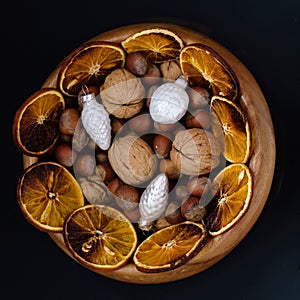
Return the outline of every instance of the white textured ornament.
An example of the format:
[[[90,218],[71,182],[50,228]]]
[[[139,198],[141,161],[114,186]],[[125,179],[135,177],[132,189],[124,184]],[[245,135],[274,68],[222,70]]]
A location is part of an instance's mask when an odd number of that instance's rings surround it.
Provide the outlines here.
[[[164,212],[168,203],[168,190],[169,188],[168,183],[168,179],[165,173],[161,173],[155,177],[146,188],[141,196],[139,204],[140,219],[139,220],[139,227],[144,230],[150,230],[153,222],[159,218]]]
[[[187,83],[183,76],[177,78],[175,82],[169,82],[162,85],[155,90],[151,98],[150,107],[150,114],[153,120],[159,123],[166,124],[173,124],[180,120],[185,114],[188,108],[189,100],[189,96],[185,90]]]
[[[89,94],[85,94],[79,98],[79,103],[82,103],[83,109],[81,115],[82,122],[83,126],[89,135],[102,150],[106,150],[109,148],[111,140],[111,127],[109,115],[105,109],[103,105],[99,104],[96,100],[94,93]]]

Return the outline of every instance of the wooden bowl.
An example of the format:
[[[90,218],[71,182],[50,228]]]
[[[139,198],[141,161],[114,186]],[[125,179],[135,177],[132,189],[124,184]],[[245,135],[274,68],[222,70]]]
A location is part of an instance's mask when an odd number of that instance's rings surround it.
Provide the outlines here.
[[[149,284],[169,282],[185,278],[191,276],[204,270],[215,264],[235,248],[246,235],[257,220],[267,200],[272,183],[275,166],[275,156],[276,154],[274,133],[272,121],[266,101],[262,92],[256,81],[247,69],[233,54],[218,43],[201,33],[174,24],[152,23],[141,23],[117,28],[101,34],[91,39],[90,41],[102,40],[103,41],[110,41],[119,43],[130,35],[136,32],[153,27],[165,28],[171,30],[183,39],[186,44],[198,42],[205,44],[211,47],[221,55],[230,65],[239,79],[241,92],[241,103],[248,116],[251,128],[253,146],[253,150],[249,165],[253,175],[253,195],[248,209],[243,217],[232,228],[220,235],[209,240],[206,246],[192,259],[184,265],[174,270],[166,272],[150,274],[143,273],[137,270],[132,262],[116,271],[97,272],[106,277],[125,282],[145,284]],[[43,84],[43,87],[56,87],[57,77],[60,68],[59,64]],[[51,233],[50,236],[59,247],[72,257],[71,253],[67,250],[63,240],[62,234]],[[24,168],[36,161],[36,158],[24,156]]]

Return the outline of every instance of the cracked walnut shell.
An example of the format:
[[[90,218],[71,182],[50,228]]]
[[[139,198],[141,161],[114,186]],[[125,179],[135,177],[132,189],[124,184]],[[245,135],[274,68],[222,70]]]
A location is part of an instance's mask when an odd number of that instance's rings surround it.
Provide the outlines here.
[[[135,135],[129,135],[115,139],[108,152],[108,158],[111,165],[113,169],[122,181],[130,185],[138,186],[152,178],[157,168],[157,158],[149,145],[141,138]]]
[[[144,104],[145,90],[141,80],[130,72],[123,68],[121,68],[113,71],[107,76],[104,83],[100,89],[100,94],[102,101],[103,106],[105,107],[108,112],[118,118],[125,118],[127,119],[135,115],[140,111]]]
[[[219,164],[220,160],[221,149],[218,142],[211,132],[207,131],[203,129],[195,128],[179,131],[176,135],[172,145],[172,149],[170,153],[170,158],[171,160],[181,173],[188,175],[200,175],[209,173],[213,169]]]

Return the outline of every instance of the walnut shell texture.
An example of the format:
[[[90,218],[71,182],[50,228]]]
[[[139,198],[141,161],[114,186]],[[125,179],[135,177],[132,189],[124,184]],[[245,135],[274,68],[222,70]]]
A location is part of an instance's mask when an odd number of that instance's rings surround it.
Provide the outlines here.
[[[130,185],[139,186],[144,183],[151,179],[155,172],[157,168],[158,163],[157,158],[149,145],[141,138],[135,135],[127,135],[127,136],[116,138],[112,144],[108,152],[108,158],[111,165],[116,174],[119,176],[122,181]]]
[[[174,164],[183,174],[192,175],[202,175],[208,173],[217,166],[219,165],[220,159],[221,150],[220,146],[218,142],[215,138],[210,132],[203,129],[195,128],[179,131],[176,135],[172,145],[172,149],[170,153],[170,157]]]
[[[125,69],[116,69],[109,74],[106,78],[104,84],[100,87],[100,92],[102,103],[108,112],[118,118],[129,118],[135,115],[140,111],[143,106],[144,102],[143,100],[145,96],[145,89],[140,79]]]

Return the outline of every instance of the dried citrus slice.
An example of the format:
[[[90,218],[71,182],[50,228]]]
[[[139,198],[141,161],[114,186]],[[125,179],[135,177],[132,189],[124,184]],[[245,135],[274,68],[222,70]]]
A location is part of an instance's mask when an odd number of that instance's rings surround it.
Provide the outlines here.
[[[141,31],[134,34],[125,39],[122,43],[123,48],[129,53],[134,52],[141,51],[147,53],[147,58],[151,61],[155,63],[161,63],[169,60],[178,59],[180,52],[183,47],[183,42],[180,37],[173,32],[169,30],[161,28],[154,28]]]
[[[30,223],[42,231],[53,232],[62,232],[64,221],[72,211],[84,205],[84,198],[79,185],[70,172],[62,166],[53,162],[38,162],[25,169],[19,180],[17,190],[18,202],[23,213]]]
[[[77,96],[83,85],[87,84],[98,85],[107,74],[114,69],[124,66],[125,60],[125,54],[123,49],[119,45],[108,42],[96,41],[98,42],[87,42],[67,56],[63,62],[58,75],[58,86],[63,93],[69,96]]]
[[[134,263],[139,271],[150,273],[166,271],[174,269],[184,264],[198,253],[206,243],[207,231],[202,224],[186,221],[162,229],[154,233],[141,243],[136,250],[133,259]]]
[[[233,102],[227,99],[222,97],[214,96],[211,101],[211,107],[213,114],[212,123],[212,127],[216,136],[218,136],[221,131],[224,136],[224,156],[229,162],[236,163],[246,163],[250,156],[251,142],[250,128],[246,117],[242,110]]]
[[[191,44],[183,48],[180,54],[180,64],[183,74],[185,75],[192,86],[199,85],[208,88],[212,93],[212,95],[217,95],[226,97],[233,100],[236,98],[239,92],[239,83],[234,72],[225,60],[215,51],[211,47],[198,43],[196,44]]]
[[[114,270],[125,264],[130,258],[136,248],[137,242],[137,236],[134,228],[130,221],[119,211],[111,207],[102,205],[87,205],[78,209],[71,214],[67,220],[64,227],[64,239],[67,246],[73,255],[75,259],[85,266],[97,270],[105,271]]]
[[[47,152],[54,144],[57,140],[59,135],[59,120],[62,112],[65,106],[64,98],[60,92],[51,88],[43,88],[34,93],[20,106],[15,115],[13,126],[13,135],[14,141],[19,150],[23,153],[30,156],[38,156]]]
[[[218,173],[214,180],[212,182],[212,187],[214,198],[208,206],[208,212],[203,222],[211,235],[215,236],[224,232],[234,225],[245,213],[249,205],[252,193],[252,177],[249,168],[243,164],[231,164]]]

